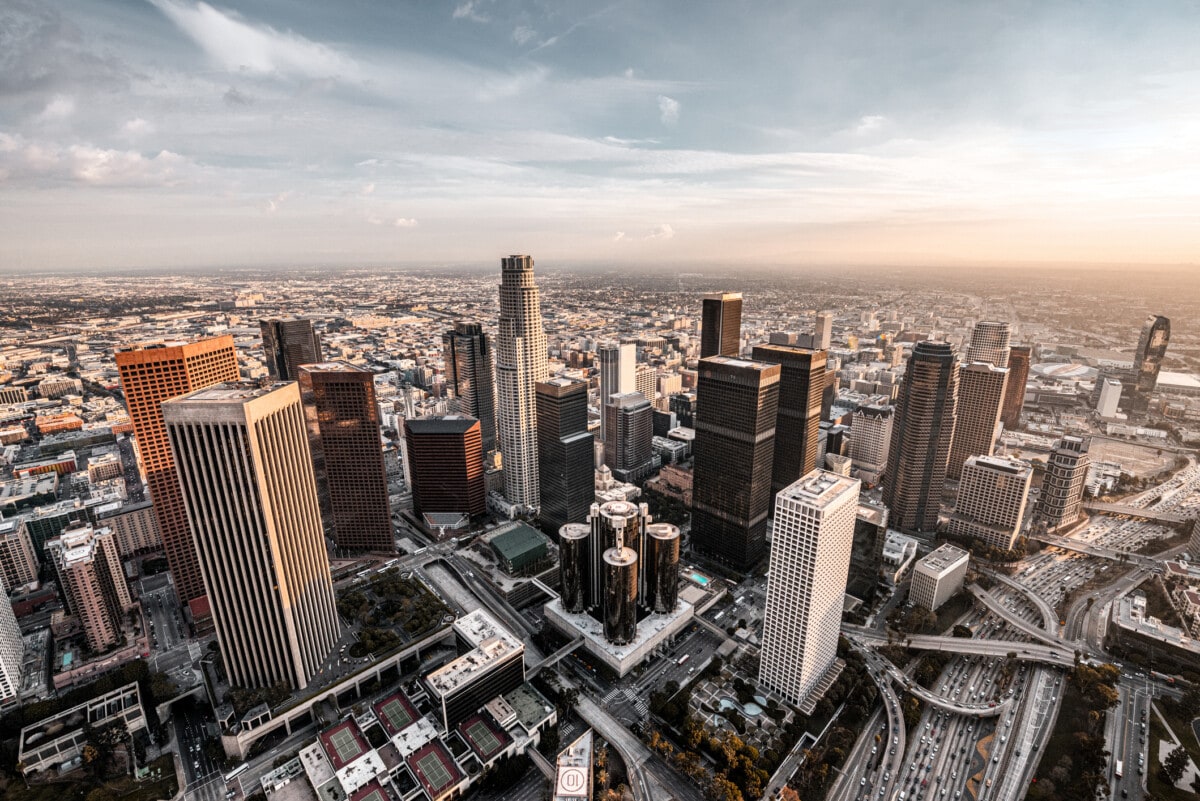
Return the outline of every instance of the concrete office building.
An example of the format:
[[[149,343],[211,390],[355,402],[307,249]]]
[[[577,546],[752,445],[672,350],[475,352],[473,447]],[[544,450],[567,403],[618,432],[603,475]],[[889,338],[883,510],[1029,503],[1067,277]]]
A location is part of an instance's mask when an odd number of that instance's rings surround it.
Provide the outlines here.
[[[1051,531],[1077,522],[1082,514],[1082,500],[1090,463],[1088,452],[1090,440],[1075,436],[1064,436],[1048,458],[1040,495],[1035,510],[1035,519]]]
[[[80,620],[89,649],[97,653],[107,650],[121,641],[124,616],[133,607],[116,542],[110,529],[75,523],[63,531],[60,536],[47,542],[46,549],[50,560],[56,569],[60,586],[69,611]]]
[[[321,363],[324,359],[319,335],[315,331],[311,320],[293,317],[264,319],[260,321],[260,329],[263,343],[264,359],[271,378],[280,381],[293,381],[298,379],[298,370],[301,365]]]
[[[540,521],[543,531],[554,538],[565,523],[581,523],[586,518],[594,499],[594,437],[588,430],[588,382],[574,379],[554,378],[536,385],[538,453],[541,495]]]
[[[722,292],[708,294],[703,297],[700,359],[716,356],[737,357],[740,352],[742,301],[742,293]]]
[[[298,378],[323,518],[338,548],[350,551],[391,552],[395,550],[386,471],[384,464],[373,373],[345,362],[335,361],[298,367]]]
[[[979,539],[987,546],[1003,550],[1012,550],[1019,535],[1024,518],[1033,474],[1032,467],[1026,462],[1014,458],[994,456],[972,456],[966,461],[957,492],[955,507],[948,524],[948,530],[951,534]]]
[[[1014,430],[1019,426],[1020,416],[1022,410],[1031,362],[1031,348],[1027,346],[1015,346],[1010,349],[1008,366],[1009,374],[1005,392],[1001,420],[1006,430]]]
[[[479,322],[457,321],[452,330],[443,334],[444,360],[447,384],[454,395],[450,407],[453,412],[480,420],[482,448],[485,455],[496,449],[496,415],[494,361],[491,345]]]
[[[657,375],[654,368],[645,364],[638,364],[635,369],[635,391],[642,394],[653,407],[657,400],[656,388],[657,384]]]
[[[306,687],[337,641],[339,627],[299,386],[295,383],[224,383],[163,403],[163,412],[208,593],[223,663],[232,685],[251,688],[286,682],[296,690]]]
[[[632,342],[618,344],[612,343],[600,346],[597,350],[597,360],[599,368],[600,415],[601,419],[600,438],[601,443],[607,443],[607,416],[605,411],[613,395],[632,393],[636,391],[636,344]]]
[[[852,413],[849,437],[848,455],[852,461],[852,465],[858,476],[864,483],[873,485],[878,483],[883,475],[887,464],[895,408],[890,405],[865,405],[858,408]]]
[[[830,312],[821,312],[816,315],[813,338],[813,348],[817,350],[826,351],[831,347],[832,341],[832,330],[833,314]]]
[[[504,495],[517,509],[537,513],[540,501],[536,422],[536,383],[548,379],[546,336],[542,321],[539,292],[533,272],[534,260],[531,256],[515,255],[502,258],[502,281],[499,289],[500,311],[496,366],[498,397],[498,438],[504,462]]]
[[[964,464],[971,455],[992,455],[999,433],[1002,407],[1008,376],[1008,369],[997,367],[989,363],[975,362],[960,367],[957,413],[947,470],[948,478],[959,479]]]
[[[17,588],[30,586],[38,581],[38,565],[27,527],[21,518],[0,521],[0,587],[6,592],[11,592]]]
[[[405,434],[414,511],[418,516],[433,513],[457,513],[476,518],[486,514],[486,480],[484,474],[479,420],[459,415],[446,415],[405,420]]]
[[[612,395],[604,409],[608,432],[605,444],[605,462],[619,482],[638,483],[648,476],[652,468],[653,408],[649,401],[639,392]]]
[[[24,646],[22,636],[11,604],[5,599],[0,605],[0,707],[6,707],[16,701],[22,686]]]
[[[757,361],[780,365],[779,395],[772,474],[772,494],[777,493],[817,467],[818,438],[827,359],[826,351],[778,345],[756,345],[752,351],[752,358]]]
[[[1101,418],[1115,418],[1118,414],[1123,387],[1120,381],[1110,378],[1098,378],[1102,385],[1096,409],[1098,414]]]
[[[891,525],[903,531],[933,532],[936,527],[955,423],[958,394],[958,366],[953,347],[945,342],[924,341],[917,343],[909,360],[896,406],[888,455],[887,478],[882,499],[889,510]]]
[[[116,501],[97,508],[97,519],[99,524],[112,529],[122,558],[151,552],[161,548],[161,540],[152,502],[148,501],[131,504]]]
[[[225,335],[189,343],[156,343],[117,352],[115,356],[121,384],[150,493],[163,547],[176,592],[182,603],[191,604],[193,619],[208,618],[208,604],[204,601],[205,587],[199,566],[172,453],[161,411],[162,402],[218,383],[238,380],[239,374],[233,336]],[[205,619],[200,628],[208,627]]]
[[[987,363],[999,368],[1009,367],[1010,347],[1010,327],[1007,322],[993,321],[981,321],[975,325],[965,359],[966,363],[977,362]]]
[[[935,611],[962,589],[969,564],[969,553],[951,544],[944,544],[917,562],[913,570],[909,599],[914,604],[931,611]]]
[[[796,705],[803,703],[835,661],[858,506],[860,481],[816,469],[779,493],[776,497],[759,675],[760,682]]]
[[[742,571],[751,569],[764,555],[767,518],[769,514],[781,372],[779,365],[720,356],[702,359],[698,368],[698,412],[693,450],[694,456],[691,543],[696,552]]]
[[[462,655],[426,676],[425,681],[433,703],[438,709],[443,727],[447,732],[495,698],[513,690],[525,683],[524,644],[484,609],[477,609],[456,620],[453,625],[456,639],[466,651]]]

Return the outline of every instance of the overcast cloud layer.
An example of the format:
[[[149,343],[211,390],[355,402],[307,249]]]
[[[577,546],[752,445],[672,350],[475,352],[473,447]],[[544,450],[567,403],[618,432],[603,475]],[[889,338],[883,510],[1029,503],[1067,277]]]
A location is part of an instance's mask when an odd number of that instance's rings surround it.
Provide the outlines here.
[[[1200,262],[1200,7],[1193,3],[935,2],[617,2],[464,0],[208,3],[191,0],[6,0],[0,4],[0,269],[125,266],[491,262],[503,252],[532,252],[541,262],[970,263],[1017,261]]]

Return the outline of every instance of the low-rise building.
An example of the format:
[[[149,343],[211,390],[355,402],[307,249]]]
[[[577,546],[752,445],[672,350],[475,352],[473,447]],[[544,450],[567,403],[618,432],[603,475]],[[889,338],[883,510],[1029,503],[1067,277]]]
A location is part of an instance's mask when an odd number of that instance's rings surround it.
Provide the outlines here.
[[[969,552],[950,544],[944,544],[936,550],[919,560],[914,568],[909,596],[911,602],[933,612],[962,589],[969,562]]]

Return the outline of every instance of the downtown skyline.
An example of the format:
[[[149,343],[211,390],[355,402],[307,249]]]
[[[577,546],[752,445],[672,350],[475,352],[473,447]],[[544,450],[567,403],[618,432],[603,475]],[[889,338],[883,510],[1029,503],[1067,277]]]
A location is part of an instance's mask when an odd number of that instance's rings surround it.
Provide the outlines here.
[[[1200,16],[1184,3],[1146,11],[1109,4],[1082,11],[1060,3],[951,9],[874,3],[848,9],[782,5],[678,9],[667,4],[584,6],[460,2],[340,7],[278,2],[253,6],[175,0],[18,2],[0,12],[0,205],[0,267],[7,270],[317,264],[477,263],[503,252],[535,252],[546,264],[770,264],[1187,263],[1200,245],[1191,217],[1200,170],[1195,38]]]

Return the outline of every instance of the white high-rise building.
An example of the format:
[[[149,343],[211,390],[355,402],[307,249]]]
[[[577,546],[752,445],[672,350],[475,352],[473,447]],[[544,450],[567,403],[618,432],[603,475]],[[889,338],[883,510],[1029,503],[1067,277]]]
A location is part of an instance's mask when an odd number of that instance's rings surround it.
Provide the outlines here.
[[[934,611],[962,589],[969,564],[969,553],[947,542],[937,549],[918,561],[913,571],[909,594],[909,600],[915,605]]]
[[[533,273],[534,259],[527,255],[515,255],[502,258],[502,281],[499,288],[500,311],[495,364],[498,395],[498,435],[504,466],[504,488],[506,499],[520,509],[535,513],[540,505],[536,417],[536,383],[548,380],[547,344],[540,308],[540,297]]]
[[[655,406],[656,396],[656,372],[654,368],[649,365],[643,364],[637,364],[635,371],[635,391],[643,395],[646,400],[650,402],[651,406]]]
[[[600,409],[601,425],[600,442],[607,442],[607,425],[605,409],[610,403],[612,395],[629,393],[636,391],[636,343],[603,344],[596,352],[600,375]]]
[[[989,363],[998,368],[1007,368],[1010,354],[1010,328],[1008,322],[996,321],[981,321],[975,326],[966,356],[966,363],[977,362]]]
[[[861,480],[870,484],[878,483],[881,475],[886,468],[890,444],[894,409],[891,405],[868,405],[857,408],[853,413],[850,431],[849,456]]]
[[[250,688],[270,686],[282,680],[298,690],[307,686],[338,641],[339,625],[300,390],[296,382],[261,384],[248,382],[219,384],[164,402],[162,409],[204,583],[211,607],[223,663],[233,685]]]
[[[815,328],[812,348],[822,350],[829,350],[831,345],[833,313],[829,312],[821,312],[816,315]]]
[[[860,481],[817,469],[780,491],[776,497],[759,679],[765,685],[796,705],[803,702],[835,660],[860,491]]]
[[[1115,418],[1118,414],[1123,387],[1120,381],[1112,378],[1103,378],[1097,405],[1097,412],[1101,418]]]
[[[5,597],[0,604],[0,705],[7,705],[20,693],[24,650],[21,633],[12,606]]]
[[[1011,550],[1020,532],[1025,515],[1033,472],[1029,463],[1010,457],[980,455],[968,458],[963,468],[957,492],[955,508],[948,525],[948,531],[956,535],[977,538],[993,548]]]

